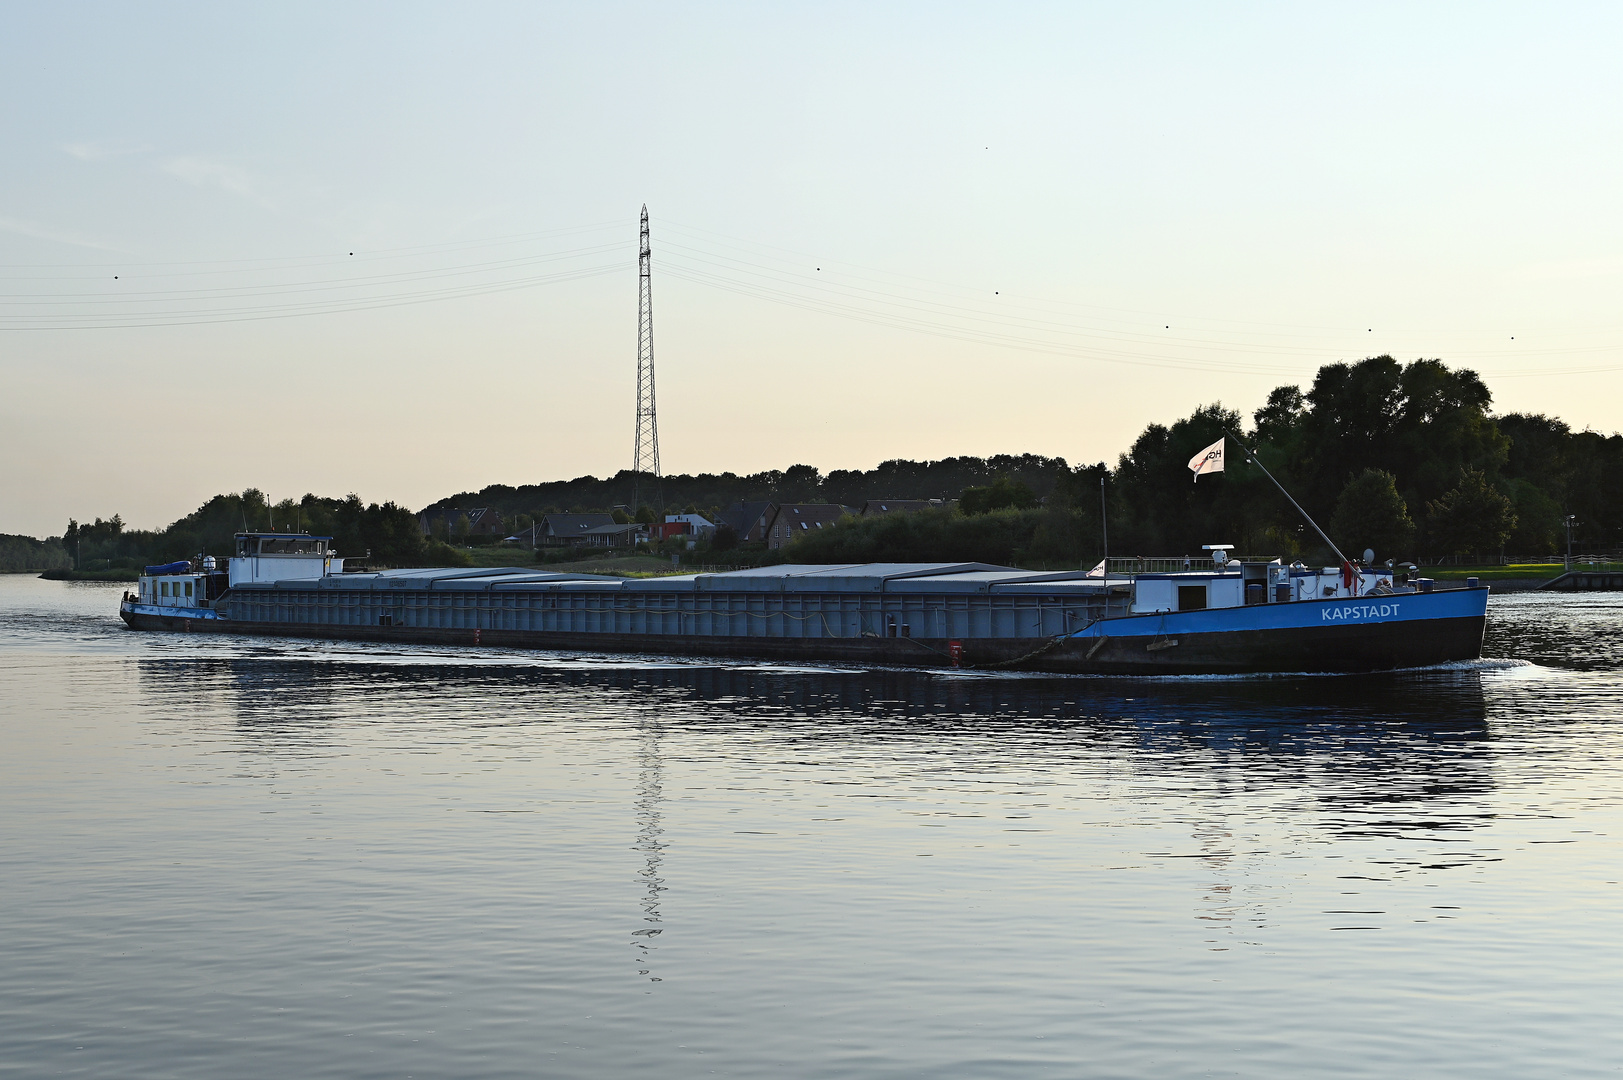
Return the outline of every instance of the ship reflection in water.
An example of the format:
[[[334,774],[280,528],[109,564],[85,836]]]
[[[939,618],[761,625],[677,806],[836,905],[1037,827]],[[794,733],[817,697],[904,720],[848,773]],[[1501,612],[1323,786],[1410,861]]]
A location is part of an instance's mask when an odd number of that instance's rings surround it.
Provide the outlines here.
[[[0,634],[34,635],[0,677],[9,752],[0,769],[8,902],[0,908],[0,1036],[21,1072],[139,1075],[817,1076],[1181,1076],[1598,1075],[1623,1058],[1615,1017],[1617,866],[1623,858],[1623,643],[1609,598],[1495,600],[1487,653],[1504,659],[1393,675],[1145,680],[825,668],[93,631],[81,619],[51,647],[32,622],[0,615]]]
[[[1189,850],[1144,853],[1147,857],[1194,858],[1216,871],[1236,857],[1232,799],[1292,813],[1333,839],[1411,838],[1417,829],[1440,835],[1443,846],[1416,844],[1411,857],[1376,860],[1392,872],[1463,864],[1483,855],[1459,847],[1462,836],[1492,819],[1493,761],[1483,680],[1504,667],[1492,664],[1373,678],[1164,680],[946,676],[895,670],[851,671],[670,664],[645,668],[578,657],[558,661],[558,667],[383,665],[359,675],[349,666],[234,659],[218,662],[218,674],[230,687],[240,736],[259,747],[304,749],[333,739],[332,726],[344,724],[340,703],[358,693],[387,696],[414,730],[436,713],[442,721],[545,735],[549,727],[607,715],[623,718],[626,762],[636,773],[626,809],[637,830],[632,848],[646,855],[644,919],[659,924],[663,747],[667,732],[681,755],[716,754],[713,763],[753,769],[790,759],[825,783],[862,786],[861,798],[899,798],[893,783],[927,777],[936,797],[956,783],[1072,787],[1105,765],[1132,771],[1135,795],[1188,795]],[[1230,885],[1212,888],[1229,899]]]

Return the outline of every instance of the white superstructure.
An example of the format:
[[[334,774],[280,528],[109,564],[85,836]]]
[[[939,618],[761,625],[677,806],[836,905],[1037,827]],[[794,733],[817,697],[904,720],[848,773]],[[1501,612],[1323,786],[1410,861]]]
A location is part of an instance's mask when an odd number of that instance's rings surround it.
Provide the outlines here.
[[[342,572],[344,559],[334,556],[331,546],[331,538],[294,534],[249,533],[236,536],[236,553],[229,561],[229,584],[233,586],[273,581],[315,579]]]

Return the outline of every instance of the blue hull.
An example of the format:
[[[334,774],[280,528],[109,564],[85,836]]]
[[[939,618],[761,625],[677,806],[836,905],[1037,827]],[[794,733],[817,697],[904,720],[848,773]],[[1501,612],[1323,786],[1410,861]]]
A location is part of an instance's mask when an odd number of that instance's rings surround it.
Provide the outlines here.
[[[1368,671],[1431,665],[1480,658],[1489,589],[1477,588],[1430,593],[1348,599],[1309,600],[1218,609],[1162,613],[1101,620],[1071,636],[1064,651],[1072,657],[1073,670],[1126,674],[1162,673],[1327,672]]]

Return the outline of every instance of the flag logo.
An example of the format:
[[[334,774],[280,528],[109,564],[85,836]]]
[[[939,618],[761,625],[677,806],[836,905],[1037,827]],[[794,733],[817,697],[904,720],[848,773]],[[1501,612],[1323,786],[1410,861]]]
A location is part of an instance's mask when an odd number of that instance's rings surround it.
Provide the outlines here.
[[[1194,481],[1198,483],[1198,475],[1224,471],[1224,453],[1225,439],[1221,437],[1218,441],[1198,453],[1189,461],[1188,466],[1192,472]]]

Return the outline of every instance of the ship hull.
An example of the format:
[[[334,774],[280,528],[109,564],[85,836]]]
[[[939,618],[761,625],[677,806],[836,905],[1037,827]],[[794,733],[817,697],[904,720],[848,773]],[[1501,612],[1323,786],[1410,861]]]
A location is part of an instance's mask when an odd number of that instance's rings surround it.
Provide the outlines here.
[[[207,610],[185,613],[126,604],[120,615],[132,629],[584,652],[619,653],[1108,675],[1193,675],[1300,672],[1319,673],[1364,672],[1427,666],[1479,658],[1485,625],[1486,588],[1353,601],[1311,601],[1104,619],[1071,636],[997,638],[704,636],[669,634],[570,632],[458,627],[335,625],[228,619]]]

